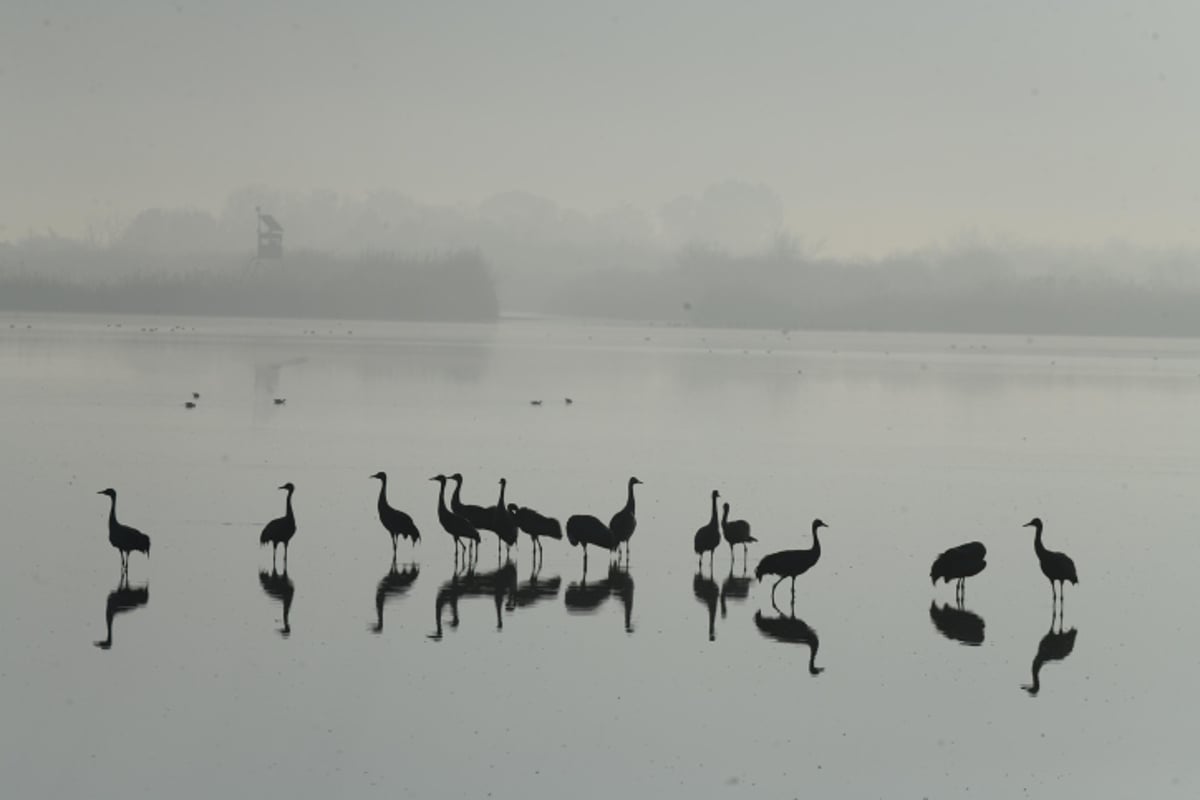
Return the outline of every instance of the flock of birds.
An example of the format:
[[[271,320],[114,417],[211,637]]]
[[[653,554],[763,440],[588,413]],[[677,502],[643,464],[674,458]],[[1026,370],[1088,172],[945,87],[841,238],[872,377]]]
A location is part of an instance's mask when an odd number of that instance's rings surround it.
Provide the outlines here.
[[[544,539],[562,540],[564,530],[557,519],[506,500],[507,481],[501,477],[496,503],[485,507],[462,502],[462,474],[432,476],[438,484],[437,513],[440,525],[456,546],[454,576],[437,592],[435,640],[442,638],[443,608],[451,609],[451,627],[458,625],[458,599],[486,595],[494,600],[498,627],[502,627],[501,610],[507,597],[509,610],[558,593],[560,578],[538,579]],[[566,590],[567,610],[589,612],[613,594],[624,604],[626,632],[632,632],[633,583],[627,570],[631,540],[637,528],[635,488],[643,482],[634,476],[628,479],[626,502],[606,523],[596,516],[579,514],[566,519],[566,540],[583,551],[584,580]],[[724,502],[718,515],[719,491],[713,490],[709,520],[697,530],[692,543],[700,564],[692,586],[695,594],[709,609],[709,640],[715,640],[715,620],[718,601],[724,617],[726,598],[745,599],[751,582],[746,575],[749,544],[757,542],[747,521],[729,519],[730,504]],[[824,669],[815,665],[819,640],[815,631],[794,614],[795,580],[817,565],[821,555],[820,530],[829,526],[817,518],[811,524],[812,547],[778,551],[762,557],[754,569],[754,578],[775,577],[770,596],[778,617],[755,613],[755,625],[763,636],[779,641],[807,645],[810,674],[817,675]],[[955,583],[956,607],[931,605],[930,618],[943,636],[975,646],[983,642],[983,620],[963,608],[966,579],[982,572],[986,566],[986,547],[977,541],[950,548],[937,556],[930,569],[931,582]],[[1076,630],[1061,631],[1061,599],[1065,582],[1079,583],[1073,559],[1043,546],[1043,522],[1036,517],[1024,526],[1034,528],[1034,549],[1042,572],[1051,584],[1054,613],[1050,631],[1042,638],[1032,666],[1032,682],[1022,687],[1033,696],[1039,692],[1041,666],[1066,657],[1074,648]],[[387,502],[387,473],[380,471],[368,477],[380,481],[377,503],[378,520],[391,539],[393,550],[391,569],[380,583],[376,595],[377,621],[370,627],[376,634],[383,631],[383,606],[388,596],[405,593],[419,574],[415,564],[397,570],[397,553],[401,538],[416,546],[422,534],[410,515]],[[150,555],[150,536],[117,520],[115,489],[98,492],[110,498],[109,541],[121,556],[121,583],[108,597],[106,609],[107,636],[95,646],[111,648],[113,616],[148,603],[148,588],[128,585],[129,556],[136,551]],[[286,492],[284,515],[265,524],[260,535],[260,545],[272,545],[272,571],[259,573],[263,591],[283,603],[282,636],[290,635],[288,615],[295,589],[287,574],[287,551],[297,529],[292,502],[295,486],[289,482],[277,488]],[[532,541],[534,572],[529,581],[519,587],[511,558],[492,572],[475,570],[482,530],[496,534],[498,563],[502,547],[511,551],[522,532]],[[714,554],[723,539],[730,549],[730,574],[721,588],[703,571],[704,555],[709,555],[710,576]],[[588,546],[613,553],[606,579],[587,582]],[[776,588],[790,578],[793,612],[786,617],[775,603]],[[743,548],[743,577],[733,577],[737,546]],[[275,569],[280,544],[283,548],[283,572]],[[447,483],[455,484],[447,503]],[[459,573],[460,556],[467,569]]]
[[[460,553],[470,562],[477,558],[482,530],[495,534],[498,558],[503,546],[510,552],[522,532],[532,541],[535,560],[541,557],[543,539],[561,540],[564,532],[558,520],[506,500],[507,479],[500,478],[498,500],[491,506],[472,505],[461,501],[462,474],[437,475],[429,479],[438,483],[437,517],[443,530],[454,540],[456,562]],[[628,478],[626,503],[605,524],[599,517],[583,514],[572,515],[566,521],[566,537],[571,546],[581,546],[586,569],[589,546],[610,551],[628,562],[631,540],[637,527],[635,487],[643,483],[636,477]],[[725,502],[718,516],[718,490],[711,491],[711,519],[694,533],[694,550],[701,566],[707,552],[711,567],[714,552],[724,538],[730,549],[731,561],[736,559],[736,546],[742,545],[744,564],[750,543],[757,542],[746,520],[729,520],[729,504]],[[778,578],[772,586],[772,601],[779,584],[790,577],[793,601],[796,579],[810,570],[821,558],[820,530],[829,526],[817,518],[811,525],[812,547],[783,550],[762,557],[755,568],[755,576],[760,583],[765,575]],[[978,541],[952,547],[936,557],[929,573],[934,586],[938,580],[956,583],[956,599],[964,595],[966,579],[982,572],[986,565],[986,547]],[[1023,527],[1034,527],[1034,549],[1042,572],[1050,582],[1054,601],[1060,604],[1065,582],[1079,583],[1075,564],[1067,554],[1050,550],[1043,545],[1043,522],[1035,517]],[[386,473],[381,471],[369,476],[380,482],[377,507],[380,522],[391,538],[395,558],[400,538],[417,545],[422,535],[410,515],[388,504]],[[109,543],[120,552],[122,573],[127,574],[129,556],[134,552],[150,553],[150,538],[144,533],[118,521],[116,513],[117,492],[112,487],[98,492],[110,498]],[[285,514],[267,523],[260,533],[260,545],[272,545],[272,564],[276,562],[278,547],[282,545],[285,572],[289,545],[297,530],[292,501],[295,485],[289,482],[277,488],[286,492]],[[455,483],[447,504],[447,483]]]

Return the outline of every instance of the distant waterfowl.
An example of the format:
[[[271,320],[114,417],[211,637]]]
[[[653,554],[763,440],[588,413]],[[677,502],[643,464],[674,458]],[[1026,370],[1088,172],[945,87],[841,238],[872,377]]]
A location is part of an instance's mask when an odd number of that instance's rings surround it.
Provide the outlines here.
[[[710,565],[711,567],[712,553],[722,540],[718,523],[717,500],[719,493],[716,489],[711,492],[711,516],[710,521],[698,529],[694,537],[694,549],[699,558],[699,562],[702,566],[703,554],[707,551],[710,555]]]
[[[122,571],[117,588],[108,594],[105,608],[106,636],[104,640],[94,642],[95,646],[101,649],[108,650],[112,647],[113,625],[114,618],[117,614],[126,612],[148,604],[148,585],[133,588],[129,586],[127,573]]]
[[[393,546],[393,561],[395,561],[398,538],[402,537],[411,540],[413,547],[420,540],[420,533],[409,514],[389,506],[386,498],[387,482],[387,476],[385,472],[381,471],[369,476],[380,481],[380,488],[377,503],[378,516],[383,526],[388,532],[391,538]]]
[[[568,542],[573,546],[582,545],[585,570],[587,561],[587,547],[590,545],[612,551],[616,546],[615,540],[607,526],[593,515],[573,515],[567,520],[566,533]]]
[[[935,585],[939,579],[948,583],[956,581],[956,597],[965,596],[965,578],[979,574],[986,567],[986,548],[982,543],[975,541],[947,549],[936,558],[932,565],[930,573],[931,583]]]
[[[825,668],[815,666],[815,660],[819,647],[819,638],[815,630],[802,620],[795,617],[794,613],[787,618],[776,608],[779,615],[773,618],[764,616],[761,611],[755,611],[755,625],[763,636],[780,642],[806,645],[809,649],[808,672],[814,676],[819,675]]]
[[[286,398],[277,397],[272,400],[275,406],[281,406],[286,404]]]
[[[150,554],[150,540],[147,535],[136,529],[118,522],[115,511],[117,493],[113,488],[108,488],[97,493],[110,497],[110,511],[108,522],[110,544],[119,551],[121,558],[122,572],[128,572],[128,557],[133,551],[144,552],[148,558]]]
[[[419,567],[416,563],[406,564],[402,570],[398,570],[396,560],[392,560],[389,571],[378,583],[375,596],[376,621],[369,630],[377,634],[382,633],[384,622],[384,605],[389,599],[401,597],[409,591],[419,575]]]
[[[282,637],[287,638],[291,634],[289,616],[295,590],[294,584],[288,576],[285,557],[285,566],[282,573],[278,573],[273,562],[271,573],[259,570],[260,584],[264,592],[270,597],[282,602],[282,626],[278,632]]]
[[[570,397],[566,397],[565,396],[564,401],[566,405],[572,405],[574,400]]]
[[[785,578],[791,578],[791,584],[793,601],[795,593],[795,579],[809,570],[819,560],[821,551],[818,534],[819,529],[828,526],[819,519],[815,519],[812,524],[813,546],[808,549],[786,550],[770,554],[761,559],[755,571],[757,580],[761,582],[763,575],[776,575],[780,577],[772,587],[772,601],[777,587]]]
[[[531,400],[530,403],[533,406],[541,406],[543,403],[543,401],[539,399],[535,400]]]
[[[1065,581],[1070,581],[1073,585],[1078,583],[1077,571],[1074,562],[1064,553],[1052,551],[1044,547],[1042,540],[1043,524],[1040,518],[1034,518],[1022,527],[1035,527],[1035,539],[1034,548],[1040,564],[1041,570],[1051,583],[1053,598],[1061,598]],[[1058,591],[1054,590],[1056,581],[1058,585]]]
[[[1074,628],[1064,633],[1062,629],[1061,616],[1058,620],[1059,630],[1055,631],[1053,617],[1051,627],[1048,633],[1040,640],[1038,648],[1031,666],[1032,678],[1032,683],[1021,687],[1032,696],[1036,696],[1040,690],[1040,671],[1047,662],[1064,660],[1072,653],[1078,631]]]
[[[196,400],[200,399],[200,393],[196,392],[192,392],[192,397],[195,401]]]
[[[708,614],[708,641],[715,641],[715,621],[720,593],[717,584],[711,577],[705,576],[702,570],[693,575],[693,592],[697,600],[706,606]]]
[[[628,559],[629,551],[629,542],[636,528],[635,500],[634,495],[634,486],[642,483],[637,477],[630,477],[627,486],[627,500],[625,506],[611,517],[609,528],[618,549],[624,544],[626,559]]]
[[[982,644],[984,640],[985,622],[979,615],[967,610],[960,604],[954,607],[944,603],[940,608],[932,601],[928,612],[933,625],[945,638],[970,646],[977,646]]]
[[[752,536],[749,523],[744,520],[728,520],[730,503],[723,503],[722,532],[725,540],[729,545],[731,553],[731,562],[734,556],[734,547],[738,544],[743,545],[744,557],[744,563],[748,553],[748,543],[758,541]]]
[[[513,546],[517,544],[518,528],[514,517],[510,512],[505,501],[505,495],[507,482],[504,477],[499,480],[500,490],[497,505],[490,509],[493,520],[494,530],[498,537],[498,544],[497,555],[500,556],[499,543],[503,542],[506,547],[506,552],[510,553]]]
[[[192,401],[186,401],[183,406],[187,409],[192,409],[196,408],[196,403]]]
[[[439,521],[445,531],[454,539],[456,558],[460,544],[465,551],[469,551],[471,541],[478,545],[480,538],[478,531],[469,521],[448,509],[445,502],[445,490],[448,477],[440,474],[429,479],[439,483],[438,509]]]
[[[284,516],[269,521],[260,534],[260,546],[270,543],[272,544],[272,562],[274,566],[277,548],[281,543],[284,547],[284,570],[285,574],[288,556],[288,546],[296,531],[296,525],[292,505],[292,496],[295,488],[293,484],[289,482],[277,488],[287,492],[286,499],[286,510]]]
[[[540,555],[542,551],[541,538],[562,539],[562,531],[561,526],[557,519],[545,516],[533,509],[526,507],[519,507],[515,504],[509,504],[508,508],[519,529],[529,535],[533,543],[536,555]]]

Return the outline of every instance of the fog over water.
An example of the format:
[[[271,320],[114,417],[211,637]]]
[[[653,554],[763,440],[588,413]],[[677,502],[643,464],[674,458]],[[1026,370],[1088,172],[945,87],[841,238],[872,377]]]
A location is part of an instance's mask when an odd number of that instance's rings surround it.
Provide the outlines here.
[[[892,797],[1197,797],[1197,648],[1189,631],[1200,520],[1200,225],[1198,5],[1179,2],[1051,4],[700,2],[312,3],[15,2],[0,4],[0,548],[0,794],[6,797]]]

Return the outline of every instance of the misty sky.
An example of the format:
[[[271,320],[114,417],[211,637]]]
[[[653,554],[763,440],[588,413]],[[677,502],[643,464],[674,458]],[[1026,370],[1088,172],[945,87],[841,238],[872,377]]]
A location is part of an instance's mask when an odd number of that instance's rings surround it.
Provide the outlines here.
[[[232,190],[251,184],[301,192],[322,187],[353,195],[384,188],[441,204],[474,204],[499,191],[524,189],[593,214],[626,202],[655,215],[664,203],[728,178],[767,185],[779,193],[790,231],[834,254],[875,253],[976,234],[1065,243],[1101,243],[1115,238],[1152,245],[1200,245],[1200,47],[1200,5],[1193,2],[694,2],[358,2],[341,9],[324,2],[9,2],[0,6],[0,240],[51,227],[68,234],[130,217],[146,206],[192,206],[217,211]]]

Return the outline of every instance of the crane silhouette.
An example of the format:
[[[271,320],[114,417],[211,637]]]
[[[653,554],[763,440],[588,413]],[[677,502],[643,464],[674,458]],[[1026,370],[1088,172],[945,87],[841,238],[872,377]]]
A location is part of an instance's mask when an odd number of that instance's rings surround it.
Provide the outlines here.
[[[609,528],[616,544],[619,556],[621,546],[624,545],[626,562],[629,557],[629,543],[637,525],[635,507],[634,486],[642,483],[637,477],[630,477],[628,481],[627,498],[625,506],[613,515],[610,521]]]
[[[754,620],[757,628],[764,637],[780,642],[806,645],[809,649],[808,671],[811,676],[819,675],[825,668],[814,665],[820,644],[817,632],[802,620],[795,617],[794,611],[786,618],[774,603],[777,617],[765,617],[760,610],[756,611]]]
[[[117,494],[115,489],[107,488],[97,493],[110,497],[110,511],[108,522],[110,544],[119,551],[121,559],[121,573],[128,573],[128,560],[130,553],[136,551],[145,553],[148,559],[150,552],[150,540],[147,535],[136,529],[121,523],[117,520],[115,509]]]
[[[288,546],[296,531],[296,525],[292,505],[292,496],[295,488],[293,484],[289,482],[277,488],[281,490],[286,490],[286,510],[284,516],[272,520],[265,525],[260,535],[260,547],[268,543],[272,543],[272,564],[274,568],[277,549],[281,543],[284,547],[284,571],[286,575],[288,556]]]
[[[715,640],[715,622],[720,592],[717,584],[711,577],[705,576],[702,570],[696,573],[693,579],[693,592],[697,600],[706,606],[708,613],[708,637],[710,642]]]
[[[261,587],[268,596],[282,602],[282,626],[277,632],[284,638],[288,638],[291,632],[289,618],[290,610],[294,596],[295,588],[293,581],[288,576],[285,557],[285,564],[282,572],[277,572],[274,562],[270,574],[263,570],[259,570],[259,578]]]
[[[562,529],[558,520],[543,515],[533,509],[526,507],[519,507],[515,504],[509,504],[508,509],[510,514],[514,519],[519,529],[529,535],[533,544],[536,558],[540,558],[542,551],[541,538],[562,539]]]
[[[946,638],[970,646],[980,646],[984,641],[985,622],[979,615],[967,610],[959,602],[953,607],[945,603],[939,608],[935,602],[931,602],[929,610],[930,619],[937,630]]]
[[[758,541],[752,536],[749,523],[744,520],[728,520],[730,503],[723,503],[722,530],[723,535],[730,548],[731,554],[731,562],[734,557],[734,551],[735,545],[739,544],[743,545],[744,563],[748,555],[748,543]]]
[[[818,562],[821,552],[818,534],[819,528],[828,527],[821,519],[815,519],[812,524],[813,545],[810,549],[780,551],[767,555],[760,560],[755,572],[757,580],[761,582],[763,575],[776,575],[780,577],[772,587],[772,602],[774,602],[775,591],[778,585],[786,578],[792,578],[791,590],[793,602],[795,595],[795,579],[806,572]]]
[[[375,596],[376,621],[369,629],[376,634],[383,633],[384,623],[384,606],[389,599],[401,597],[408,593],[419,575],[419,565],[414,563],[405,565],[402,571],[397,569],[397,563],[394,558],[391,563],[389,571],[378,583]]]
[[[571,546],[583,545],[583,560],[585,573],[587,562],[587,547],[590,545],[612,551],[616,548],[616,543],[611,531],[598,518],[588,515],[574,515],[568,518],[566,529],[567,539]]]
[[[446,483],[448,479],[445,475],[439,474],[429,479],[439,483],[438,507],[438,515],[439,521],[443,528],[453,539],[455,543],[455,557],[456,563],[460,544],[464,550],[464,560],[469,556],[470,541],[478,544],[480,537],[478,531],[469,521],[448,509],[445,502],[445,493]]]
[[[1052,616],[1052,623],[1049,632],[1040,640],[1038,648],[1031,666],[1032,678],[1032,683],[1021,687],[1031,696],[1036,696],[1040,690],[1040,671],[1047,662],[1064,660],[1072,653],[1076,640],[1077,632],[1074,627],[1064,633],[1062,629],[1062,620],[1060,615],[1057,619],[1059,630],[1055,630],[1055,620]]]
[[[935,586],[938,580],[947,582],[956,581],[955,597],[958,602],[965,598],[965,578],[979,574],[986,566],[986,548],[982,543],[975,541],[949,548],[938,556],[933,563],[930,571],[931,583]]]
[[[1039,561],[1041,570],[1051,583],[1052,591],[1052,598],[1061,602],[1065,581],[1070,581],[1073,585],[1078,583],[1077,571],[1073,560],[1064,553],[1049,550],[1042,543],[1043,522],[1038,518],[1034,518],[1022,527],[1033,527],[1035,531],[1034,549]],[[1058,591],[1054,590],[1056,581],[1058,585]]]
[[[369,476],[380,481],[380,488],[377,503],[378,515],[381,523],[390,536],[393,546],[393,563],[396,557],[398,538],[402,537],[411,540],[413,547],[420,539],[420,534],[410,515],[389,505],[386,498],[387,482],[387,476],[385,472],[381,471]]]
[[[477,531],[488,530],[499,535],[496,529],[492,509],[470,504],[461,503],[461,490],[463,482],[463,477],[461,473],[456,473],[450,476],[451,480],[455,481],[455,487],[452,495],[450,507],[455,514],[467,520]],[[477,539],[473,540],[478,543]]]
[[[108,594],[105,608],[106,636],[104,640],[94,642],[95,646],[106,651],[112,647],[113,622],[116,615],[130,611],[148,604],[148,585],[130,588],[128,580],[128,573],[123,571],[120,577],[118,587]]]
[[[717,509],[717,499],[720,493],[715,489],[711,493],[711,520],[697,530],[694,537],[694,549],[699,558],[698,569],[702,567],[703,554],[707,551],[710,555],[710,570],[712,561],[712,555],[721,540]]]
[[[514,516],[510,513],[505,501],[505,496],[507,481],[502,477],[499,481],[500,490],[497,505],[490,509],[495,531],[498,537],[497,557],[499,561],[500,555],[500,543],[503,542],[506,547],[506,553],[511,555],[511,548],[517,543],[518,529]]]

